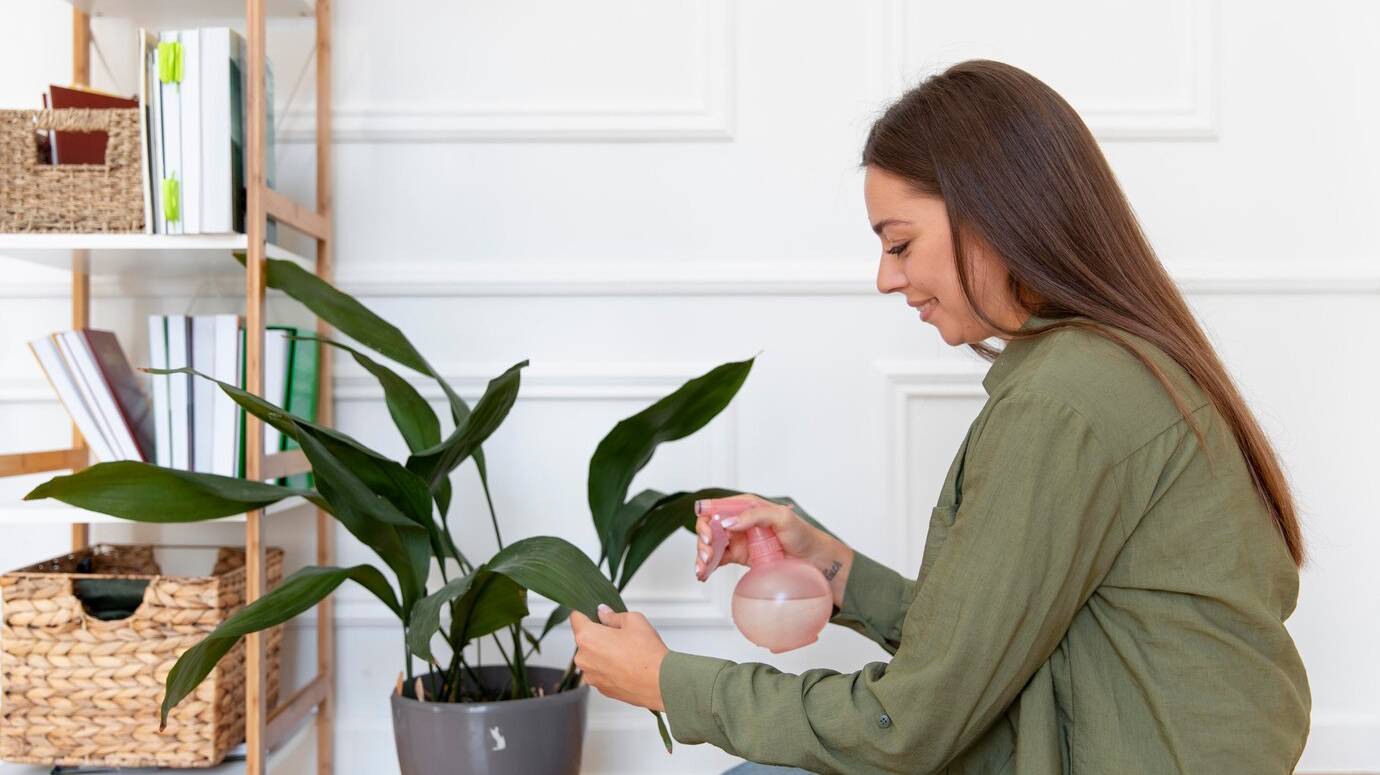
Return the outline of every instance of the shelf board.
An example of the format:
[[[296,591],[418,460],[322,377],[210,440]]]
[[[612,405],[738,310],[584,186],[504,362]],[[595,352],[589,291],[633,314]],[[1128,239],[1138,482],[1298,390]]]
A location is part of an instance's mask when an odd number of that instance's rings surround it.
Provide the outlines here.
[[[0,255],[63,269],[71,269],[71,250],[91,250],[90,274],[120,274],[130,271],[155,272],[160,275],[203,274],[209,269],[236,267],[228,252],[247,250],[248,238],[245,234],[183,235],[130,233],[0,233]],[[294,261],[308,271],[314,271],[314,261],[269,242],[266,251],[267,257]]]
[[[275,775],[299,775],[315,771],[315,723],[305,723],[293,732],[279,747],[268,754],[266,772]],[[122,775],[176,775],[180,773],[206,775],[239,775],[246,772],[246,765],[243,760],[235,761],[226,761],[216,767],[189,769],[155,768],[121,769],[101,769],[91,768],[92,772],[115,773]],[[49,775],[52,771],[51,766],[0,762],[0,775]],[[86,770],[74,768],[60,771],[77,775]],[[239,756],[244,754],[239,748]]]
[[[102,524],[118,523],[127,524],[143,524],[74,507],[49,499],[35,501],[16,501],[14,505],[0,507],[0,526],[31,524],[77,524],[81,523]],[[266,514],[272,515],[310,505],[307,500],[294,496],[269,506],[265,510]],[[240,514],[216,519],[209,522],[245,522],[245,514]]]
[[[193,26],[205,21],[243,19],[246,11],[245,0],[68,0],[69,4],[95,17],[108,17],[124,19],[135,25],[153,28],[177,28]],[[310,0],[264,0],[265,13],[271,18],[311,16],[315,14],[315,4]]]

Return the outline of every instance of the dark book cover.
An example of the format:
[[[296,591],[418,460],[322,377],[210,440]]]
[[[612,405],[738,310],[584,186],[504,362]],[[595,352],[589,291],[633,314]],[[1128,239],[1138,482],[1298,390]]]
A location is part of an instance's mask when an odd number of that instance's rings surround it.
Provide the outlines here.
[[[113,396],[125,423],[134,439],[145,462],[155,461],[154,437],[154,421],[149,400],[142,380],[135,373],[113,332],[81,328],[81,334],[86,341]]]

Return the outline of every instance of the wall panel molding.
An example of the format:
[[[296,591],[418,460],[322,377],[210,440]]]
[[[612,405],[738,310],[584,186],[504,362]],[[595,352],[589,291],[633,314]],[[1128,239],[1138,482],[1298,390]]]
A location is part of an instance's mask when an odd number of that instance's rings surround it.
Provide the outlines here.
[[[749,259],[738,261],[500,261],[494,260],[393,262],[361,265],[346,263],[337,271],[337,284],[346,291],[364,297],[450,298],[455,297],[735,296],[876,296],[875,267],[871,261],[854,257],[835,260]],[[1165,262],[1169,271],[1187,295],[1267,295],[1308,296],[1380,294],[1380,259],[1338,259],[1314,261],[1235,261],[1196,260]],[[225,297],[239,294],[239,276],[228,272],[217,281],[170,277],[92,277],[92,293],[97,297]],[[0,299],[69,299],[71,281],[54,273],[54,279],[19,279],[0,284]]]
[[[345,103],[337,106],[332,117],[334,143],[581,141],[724,141],[733,139],[736,67],[733,4],[731,0],[707,0],[696,5],[703,15],[699,21],[705,33],[698,42],[704,70],[701,76],[702,99],[644,104],[591,104],[575,108],[538,103],[484,104],[455,104],[401,111],[389,106]],[[315,142],[314,107],[287,111],[279,138],[285,143]]]
[[[908,415],[913,403],[937,399],[973,400],[974,417],[987,397],[981,381],[987,370],[987,364],[967,364],[948,361],[883,361],[874,364],[886,383],[886,408],[884,413],[885,439],[884,458],[887,462],[887,500],[894,545],[903,547],[903,556],[898,558],[906,570],[918,569],[923,551],[924,534],[928,521],[910,517],[911,509],[920,499],[912,482],[918,467],[908,458],[912,440]],[[934,483],[942,482],[946,469],[932,472]],[[918,512],[928,517],[926,508]],[[958,440],[951,447],[956,450]]]
[[[1178,11],[1184,18],[1182,51],[1177,52],[1190,75],[1182,93],[1169,100],[1161,102],[1115,101],[1106,103],[1074,106],[1099,141],[1149,141],[1216,140],[1219,134],[1220,98],[1220,0],[1177,0]],[[869,49],[878,51],[873,68],[875,83],[869,86],[869,100],[881,108],[930,72],[917,67],[916,60],[921,54],[907,34],[912,24],[911,0],[885,0],[880,14],[875,11],[869,25],[871,38]],[[971,56],[950,56],[944,66]],[[972,53],[973,57],[994,55]]]

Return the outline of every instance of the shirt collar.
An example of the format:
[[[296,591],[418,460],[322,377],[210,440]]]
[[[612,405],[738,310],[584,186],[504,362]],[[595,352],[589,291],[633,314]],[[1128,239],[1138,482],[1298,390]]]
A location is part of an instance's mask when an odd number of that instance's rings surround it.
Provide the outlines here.
[[[992,363],[982,381],[983,386],[988,395],[992,395],[1005,380],[1026,358],[1042,337],[1010,340]],[[1046,318],[1033,314],[1017,329],[1022,332],[1040,328],[1063,318]]]

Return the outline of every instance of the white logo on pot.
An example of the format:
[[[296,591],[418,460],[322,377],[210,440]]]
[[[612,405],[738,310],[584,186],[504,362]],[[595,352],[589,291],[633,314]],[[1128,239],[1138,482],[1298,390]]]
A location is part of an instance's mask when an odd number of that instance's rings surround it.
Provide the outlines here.
[[[497,751],[504,750],[506,746],[505,740],[498,726],[493,726],[489,731],[494,740],[495,746],[490,750]]]

